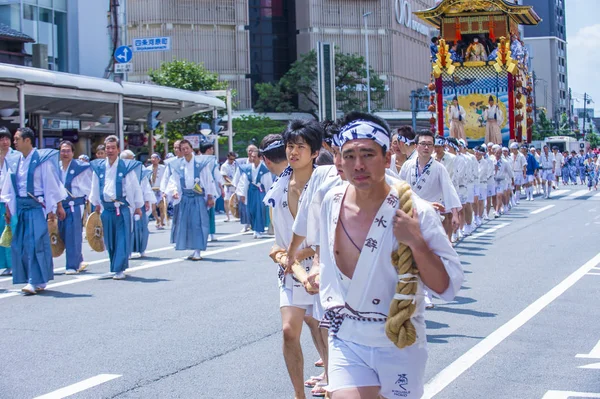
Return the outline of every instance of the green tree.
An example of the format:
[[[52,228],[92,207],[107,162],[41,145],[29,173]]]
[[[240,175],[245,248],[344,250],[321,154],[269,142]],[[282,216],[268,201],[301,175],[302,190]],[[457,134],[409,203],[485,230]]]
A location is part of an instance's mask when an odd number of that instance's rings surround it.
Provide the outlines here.
[[[170,62],[163,62],[159,69],[150,69],[149,74],[151,81],[159,85],[192,91],[217,90],[223,90],[228,88],[228,83],[224,81],[219,81],[217,74],[207,70],[202,63],[196,63],[183,60],[174,60]],[[180,139],[185,135],[192,133],[196,133],[198,124],[202,122],[210,122],[212,115],[211,113],[203,113],[194,115],[174,121],[168,123],[167,137],[171,143],[176,140]]]
[[[234,139],[234,151],[241,157],[247,157],[246,149],[249,144],[254,144],[258,146],[263,138],[269,134],[278,134],[282,133],[286,125],[286,121],[276,121],[264,116],[241,116],[243,117],[233,119],[233,130],[235,134]]]
[[[556,130],[554,125],[551,120],[548,119],[544,111],[540,111],[537,116],[537,122],[533,125],[532,130],[532,140],[537,141],[543,141],[547,137],[556,135]]]
[[[258,95],[258,100],[254,108],[257,112],[288,112],[297,111],[310,113],[317,118],[318,107],[317,58],[316,51],[312,50],[308,53],[303,55],[296,61],[292,65],[286,74],[277,83],[260,83],[255,85]],[[356,89],[363,86],[366,80],[366,66],[364,57],[356,54],[341,53],[336,49],[335,65],[336,85],[336,97],[338,108],[345,113],[355,110],[366,111],[367,107],[365,92]],[[385,94],[385,83],[370,67],[371,102],[373,111],[381,107]],[[296,99],[299,105],[294,104]]]
[[[593,132],[587,133],[586,140],[589,141],[591,148],[595,148],[593,149],[600,147],[600,136],[597,134]]]

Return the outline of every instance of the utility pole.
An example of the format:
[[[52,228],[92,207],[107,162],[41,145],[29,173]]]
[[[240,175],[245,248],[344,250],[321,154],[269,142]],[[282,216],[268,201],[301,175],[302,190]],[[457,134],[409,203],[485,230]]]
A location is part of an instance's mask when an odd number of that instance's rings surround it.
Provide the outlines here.
[[[367,17],[373,13],[371,12],[366,12],[363,16],[364,20],[365,38],[366,60],[366,69],[367,91],[367,105],[368,113],[371,114],[371,98],[370,75],[369,52],[368,38],[367,21]]]
[[[569,95],[568,112],[569,128],[572,132],[573,129],[572,124],[572,117],[573,119],[572,110],[572,90],[573,89],[569,88]]]
[[[587,113],[587,108],[586,110],[587,102],[587,93],[584,93],[584,108],[583,117],[582,136],[582,140],[585,140],[586,127]]]
[[[534,124],[538,123],[537,122],[537,110],[536,91],[536,74],[534,70],[532,74],[533,82],[533,100],[534,120]]]

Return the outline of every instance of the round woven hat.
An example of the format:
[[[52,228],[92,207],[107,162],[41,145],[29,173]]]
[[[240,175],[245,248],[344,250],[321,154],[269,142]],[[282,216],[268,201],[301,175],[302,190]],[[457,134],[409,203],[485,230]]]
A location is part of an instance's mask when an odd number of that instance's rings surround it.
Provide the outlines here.
[[[88,218],[86,224],[86,236],[88,243],[92,249],[96,252],[103,252],[105,249],[103,235],[104,235],[102,223],[100,216],[97,212],[92,212]]]
[[[233,194],[230,199],[229,203],[232,214],[236,219],[240,217],[239,212],[239,199],[237,195]]]
[[[53,258],[56,258],[62,255],[65,249],[65,245],[63,241],[60,236],[58,229],[58,222],[56,218],[48,219],[48,230],[50,238],[51,248]]]

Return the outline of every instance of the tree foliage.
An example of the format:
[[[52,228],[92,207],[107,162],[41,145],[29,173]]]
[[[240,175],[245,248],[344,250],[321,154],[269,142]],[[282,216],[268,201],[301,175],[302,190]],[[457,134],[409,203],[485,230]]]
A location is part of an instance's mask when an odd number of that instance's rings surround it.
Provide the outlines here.
[[[586,140],[589,141],[591,148],[595,148],[593,149],[600,147],[600,137],[597,133],[593,132],[587,133]]]
[[[294,62],[288,72],[277,83],[260,83],[255,85],[258,95],[258,100],[254,108],[257,112],[307,112],[316,117],[318,109],[317,55],[314,49]],[[345,113],[352,111],[367,111],[366,92],[360,88],[365,87],[367,71],[364,57],[356,54],[341,53],[336,48],[335,64],[336,86],[336,97],[338,108]],[[373,111],[382,106],[385,93],[385,83],[370,67],[371,103]]]
[[[264,116],[243,116],[239,118],[233,119],[233,130],[235,134],[234,139],[234,151],[241,157],[247,157],[246,149],[249,144],[254,144],[258,146],[263,138],[269,134],[281,134],[285,128],[287,122],[273,120]]]
[[[228,83],[224,81],[219,81],[217,74],[207,70],[202,63],[196,63],[184,60],[174,60],[170,62],[165,62],[157,69],[151,69],[149,72],[150,79],[155,83],[159,85],[192,91],[219,90],[224,90],[228,88]],[[210,122],[212,115],[211,113],[204,113],[194,115],[174,121],[169,122],[167,130],[167,137],[171,143],[177,139],[181,139],[184,135],[196,133],[198,124],[202,122]]]
[[[551,120],[547,118],[545,111],[540,111],[537,116],[537,122],[533,125],[532,130],[532,140],[537,141],[543,141],[546,137],[555,136],[556,134],[556,130],[554,125]]]

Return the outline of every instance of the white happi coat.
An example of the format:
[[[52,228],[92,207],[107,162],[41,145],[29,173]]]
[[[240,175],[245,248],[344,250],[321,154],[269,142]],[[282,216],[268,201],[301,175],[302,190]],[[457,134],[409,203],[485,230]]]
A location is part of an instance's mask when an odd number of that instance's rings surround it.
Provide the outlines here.
[[[171,199],[175,193],[179,193],[179,198],[173,200],[174,205],[180,204],[182,197],[183,189],[193,189],[197,182],[204,191],[206,200],[208,195],[212,195],[215,200],[220,193],[217,193],[216,184],[214,180],[212,168],[213,168],[214,162],[209,163],[204,166],[200,172],[198,180],[195,177],[195,168],[202,164],[201,160],[203,156],[193,156],[189,162],[183,159],[183,163],[178,162],[175,164],[171,164],[171,174],[165,192]],[[183,173],[185,187],[181,187],[180,177]]]
[[[292,230],[294,234],[306,238],[307,245],[314,246],[319,245],[319,237],[318,233],[319,225],[318,219],[320,214],[320,209],[323,198],[327,191],[325,191],[343,183],[338,174],[337,168],[333,164],[316,167],[309,181],[300,198],[296,217],[293,224]]]
[[[149,165],[146,169],[153,173],[149,176],[149,181],[151,185],[151,188],[156,191],[160,191],[160,188],[163,176],[164,177],[166,166],[158,163],[156,172],[156,176],[154,176],[154,165]]]
[[[89,196],[91,190],[91,186],[93,170],[89,167],[74,178],[72,179],[71,186],[71,193],[74,198],[87,197]],[[66,165],[66,169],[63,169],[63,163],[61,159],[59,166],[61,182],[64,184],[67,178],[67,173],[71,164]],[[81,212],[83,212],[84,205],[81,205],[80,208]],[[73,170],[70,172],[74,172]]]
[[[340,328],[330,328],[330,334],[335,335],[340,339],[371,347],[395,347],[385,334],[385,319],[388,313],[390,304],[394,296],[398,278],[396,270],[391,263],[391,253],[399,247],[393,232],[392,220],[400,204],[396,190],[392,188],[380,208],[370,228],[352,278],[348,286],[342,282],[342,278],[347,281],[348,277],[343,276],[336,264],[334,247],[335,235],[342,202],[348,185],[342,185],[331,190],[324,199],[321,211],[321,225],[320,253],[321,271],[320,294],[321,303],[327,314],[338,314],[330,326]],[[441,258],[450,280],[448,288],[439,296],[446,300],[452,300],[459,291],[464,277],[459,258],[449,242],[436,212],[433,207],[414,194],[412,200],[417,211],[423,237],[432,251]],[[411,320],[417,331],[416,346],[426,346],[424,289],[427,289],[419,279],[417,293],[415,297],[416,309]],[[347,316],[372,318],[379,321],[357,320]]]
[[[524,170],[524,168],[527,164],[526,158],[525,157],[521,152],[517,152],[517,154],[511,154],[512,167],[514,174],[518,174],[522,175]]]
[[[285,170],[272,185],[264,197],[263,203],[273,208],[273,217],[272,221],[275,233],[275,242],[277,246],[284,249],[288,248],[291,242],[293,234],[292,227],[294,223],[294,218],[290,210],[288,202],[289,183],[293,172],[290,166]],[[279,284],[287,289],[292,291],[292,304],[303,306],[314,304],[314,297],[307,293],[302,283],[295,279],[292,274],[283,275],[283,267],[279,264]],[[312,257],[301,262],[308,274],[312,265]],[[299,250],[308,247],[305,240],[300,246]]]
[[[463,154],[467,161],[467,170],[466,177],[468,186],[472,186],[479,183],[479,164],[475,156],[467,152]]]
[[[159,186],[161,192],[166,193],[170,178],[173,172],[172,169],[174,166],[173,162],[177,162],[181,158],[177,157],[172,157],[164,161],[165,167]],[[172,198],[167,195],[167,202],[172,202]]]
[[[236,195],[244,197],[244,202],[246,205],[248,200],[247,196],[249,187],[252,184],[256,184],[256,180],[258,175],[258,172],[261,166],[262,162],[258,166],[252,165],[252,169],[251,173],[252,177],[252,182],[249,182],[246,174],[239,171],[239,167],[234,178],[234,184],[236,187]],[[270,173],[266,173],[261,176],[260,182],[265,188],[268,191],[273,184],[273,175]]]
[[[59,177],[56,165],[50,159],[34,169],[33,181],[34,191],[32,194],[44,205],[43,211],[45,215],[51,212],[55,212],[57,208],[57,204],[67,197],[66,191]],[[29,197],[27,191],[27,176],[30,166],[32,157],[37,148],[33,148],[26,158],[20,153],[19,165],[15,164],[11,165],[7,165],[8,159],[4,161],[5,173],[9,168],[13,174],[18,170],[16,177],[18,192],[15,192],[12,180],[7,172],[1,190],[0,202],[4,202],[12,215],[17,215],[16,202],[16,196]]]
[[[99,193],[99,180],[96,173],[92,173],[92,181],[89,198],[90,203],[94,206],[102,205],[102,198],[106,202],[112,202],[116,197],[116,186],[117,170],[119,158],[111,165],[107,158],[105,173],[105,183],[103,193]],[[123,196],[129,204],[132,219],[135,210],[144,207],[144,200],[140,182],[137,173],[131,172],[126,175],[122,181],[122,190]]]
[[[447,171],[438,161],[431,159],[430,166],[420,177],[417,177],[417,158],[405,162],[400,173],[401,179],[409,183],[413,192],[423,199],[430,202],[441,202],[449,213],[451,209],[461,209],[462,207],[460,199]]]

